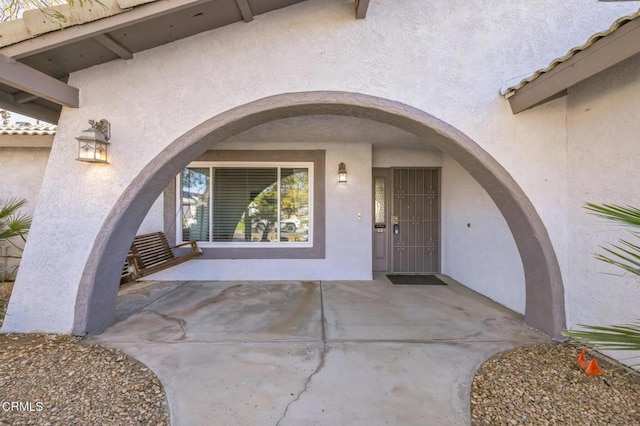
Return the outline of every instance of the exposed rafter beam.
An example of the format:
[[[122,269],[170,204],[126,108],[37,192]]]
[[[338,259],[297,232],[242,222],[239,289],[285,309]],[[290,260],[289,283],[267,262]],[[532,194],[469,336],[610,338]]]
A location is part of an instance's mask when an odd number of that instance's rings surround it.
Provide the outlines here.
[[[104,33],[117,30],[136,23],[142,22],[174,12],[208,2],[209,0],[166,0],[164,1],[156,1],[138,6],[129,11],[80,25],[68,27],[61,31],[53,31],[35,38],[11,45],[0,49],[0,54],[17,59],[50,50],[56,47],[68,45],[81,40],[95,37]]]
[[[37,96],[48,100],[57,104],[75,108],[79,107],[79,90],[64,83],[48,75],[36,70],[13,59],[0,54],[0,83]]]
[[[133,59],[133,53],[120,44],[107,34],[101,34],[94,37],[97,42],[123,59]]]
[[[21,114],[56,124],[59,118],[60,112],[55,110],[50,109],[40,105],[29,102],[27,103],[18,103],[10,93],[0,92],[0,107]]]
[[[248,0],[236,0],[236,2],[239,8],[242,15],[243,19],[245,22],[249,22],[253,20],[253,16]]]
[[[366,16],[369,5],[370,0],[356,0],[355,6],[356,10],[356,18],[359,19],[364,19]]]
[[[15,102],[22,104],[38,99],[38,96],[28,93],[24,92],[20,92],[13,95]]]
[[[614,32],[602,38],[587,48],[577,53],[566,61],[561,63],[542,75],[518,89],[508,98],[514,114],[523,111],[561,96],[570,87],[640,52],[640,18],[629,22],[622,26]]]

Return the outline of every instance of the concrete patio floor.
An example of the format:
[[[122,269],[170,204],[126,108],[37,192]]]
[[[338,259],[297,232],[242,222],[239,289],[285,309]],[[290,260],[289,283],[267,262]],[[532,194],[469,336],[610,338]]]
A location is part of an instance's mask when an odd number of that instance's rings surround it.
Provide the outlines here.
[[[384,275],[377,275],[373,281],[287,282],[142,282],[120,292],[117,313],[119,322],[94,339],[105,345],[119,348],[146,364],[158,375],[166,390],[173,425],[470,425],[469,393],[475,370],[493,354],[528,343],[551,342],[549,338],[527,327],[521,317],[446,277],[447,286],[392,285]]]

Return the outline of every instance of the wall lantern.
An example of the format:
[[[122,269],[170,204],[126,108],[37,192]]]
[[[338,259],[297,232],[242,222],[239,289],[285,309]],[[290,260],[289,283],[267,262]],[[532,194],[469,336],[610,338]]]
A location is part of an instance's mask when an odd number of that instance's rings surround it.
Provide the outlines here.
[[[109,140],[111,136],[110,128],[110,124],[105,118],[97,122],[90,120],[89,121],[91,127],[85,130],[76,138],[79,143],[78,161],[97,163],[104,163],[108,164],[108,157],[107,159]]]
[[[344,162],[341,162],[339,165],[338,176],[338,182],[342,183],[346,183],[347,181],[347,172],[346,167]]]

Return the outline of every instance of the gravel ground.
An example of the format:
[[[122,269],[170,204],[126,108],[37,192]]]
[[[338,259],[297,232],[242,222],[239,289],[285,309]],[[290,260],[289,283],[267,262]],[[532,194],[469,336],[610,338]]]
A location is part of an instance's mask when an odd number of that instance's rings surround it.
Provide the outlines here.
[[[169,425],[169,416],[164,389],[155,374],[141,363],[119,351],[83,342],[80,338],[69,336],[34,334],[0,334],[0,425],[164,425]],[[10,284],[0,284],[0,324],[10,291]]]
[[[497,355],[485,362],[475,375],[472,386],[471,403],[472,425],[513,425],[517,424],[548,425],[562,424],[569,425],[640,425],[640,374],[597,354],[596,358],[604,373],[600,376],[588,377],[576,362],[580,349],[565,344],[525,346]],[[593,354],[588,353],[587,359],[591,359]]]

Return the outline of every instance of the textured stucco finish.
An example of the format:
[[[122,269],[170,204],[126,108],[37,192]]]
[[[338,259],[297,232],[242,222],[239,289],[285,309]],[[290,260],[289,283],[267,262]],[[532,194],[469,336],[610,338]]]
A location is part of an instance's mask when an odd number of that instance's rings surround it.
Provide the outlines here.
[[[569,187],[569,230],[571,237],[568,251],[570,262],[568,279],[573,285],[568,289],[570,308],[567,325],[573,327],[579,324],[608,324],[636,322],[639,316],[640,296],[637,279],[630,274],[622,275],[622,271],[594,259],[593,254],[602,251],[600,247],[624,238],[633,242],[629,228],[617,226],[588,214],[582,207],[585,202],[640,206],[638,187],[640,180],[640,151],[639,147],[640,123],[637,116],[640,109],[640,55],[635,56],[571,89],[568,98],[568,121],[569,131],[567,145],[569,159],[568,177]]]
[[[73,74],[68,83],[81,89],[81,109],[64,108],[33,225],[33,229],[3,330],[78,332],[101,329],[111,321],[119,265],[124,258],[128,243],[156,198],[177,172],[209,145],[272,119],[311,114],[353,115],[392,123],[418,135],[459,162],[496,202],[510,227],[525,263],[546,265],[550,268],[524,268],[527,282],[527,306],[547,306],[538,312],[526,311],[528,322],[555,336],[564,325],[562,285],[553,250],[540,250],[550,236],[565,274],[567,267],[567,169],[565,103],[563,99],[514,117],[497,91],[505,82],[536,69],[633,8],[629,6],[573,0],[559,4],[553,0],[536,0],[520,3],[493,1],[454,2],[406,1],[400,9],[392,2],[373,2],[366,20],[353,21],[352,5],[336,0],[307,2],[259,17],[248,25],[240,23],[136,54],[132,60],[116,61]],[[86,126],[86,120],[104,118],[112,122],[111,165],[105,167],[76,162],[75,136]],[[261,101],[262,112],[253,116],[251,110],[222,113],[272,95],[319,90],[358,92],[418,108],[389,115],[377,113],[382,108],[398,108],[395,103],[380,105],[359,99],[352,103],[371,108],[356,108],[346,98],[317,95],[307,97],[274,98]],[[443,126],[443,121],[452,125],[446,138],[426,128]],[[465,135],[459,129],[480,145],[475,149]],[[405,120],[404,113],[420,118]],[[266,114],[271,101],[274,112]],[[493,165],[486,152],[498,161]],[[519,185],[523,192],[511,191]]]
[[[517,246],[506,221],[485,190],[458,164],[446,155],[443,160],[442,178],[443,208],[442,221],[443,245],[442,249],[443,267],[442,271],[472,289],[519,313],[525,313],[526,298],[525,291],[525,276]]]
[[[33,215],[35,210],[50,151],[48,148],[16,148],[0,147],[0,201],[5,201],[12,198],[25,198],[27,202],[24,207],[20,209],[20,214]],[[12,274],[17,261],[10,258],[7,261],[8,272]],[[14,255],[18,254],[13,248],[9,248],[10,254]],[[4,259],[0,257],[0,268],[2,268]],[[16,238],[15,243],[21,245],[22,241]],[[0,247],[8,244],[0,241]],[[0,278],[4,277],[0,271]]]
[[[32,215],[35,209],[50,153],[50,149],[46,148],[8,148],[0,147],[0,199],[7,199],[15,197],[20,198],[25,198],[28,202],[21,210],[22,213]]]

